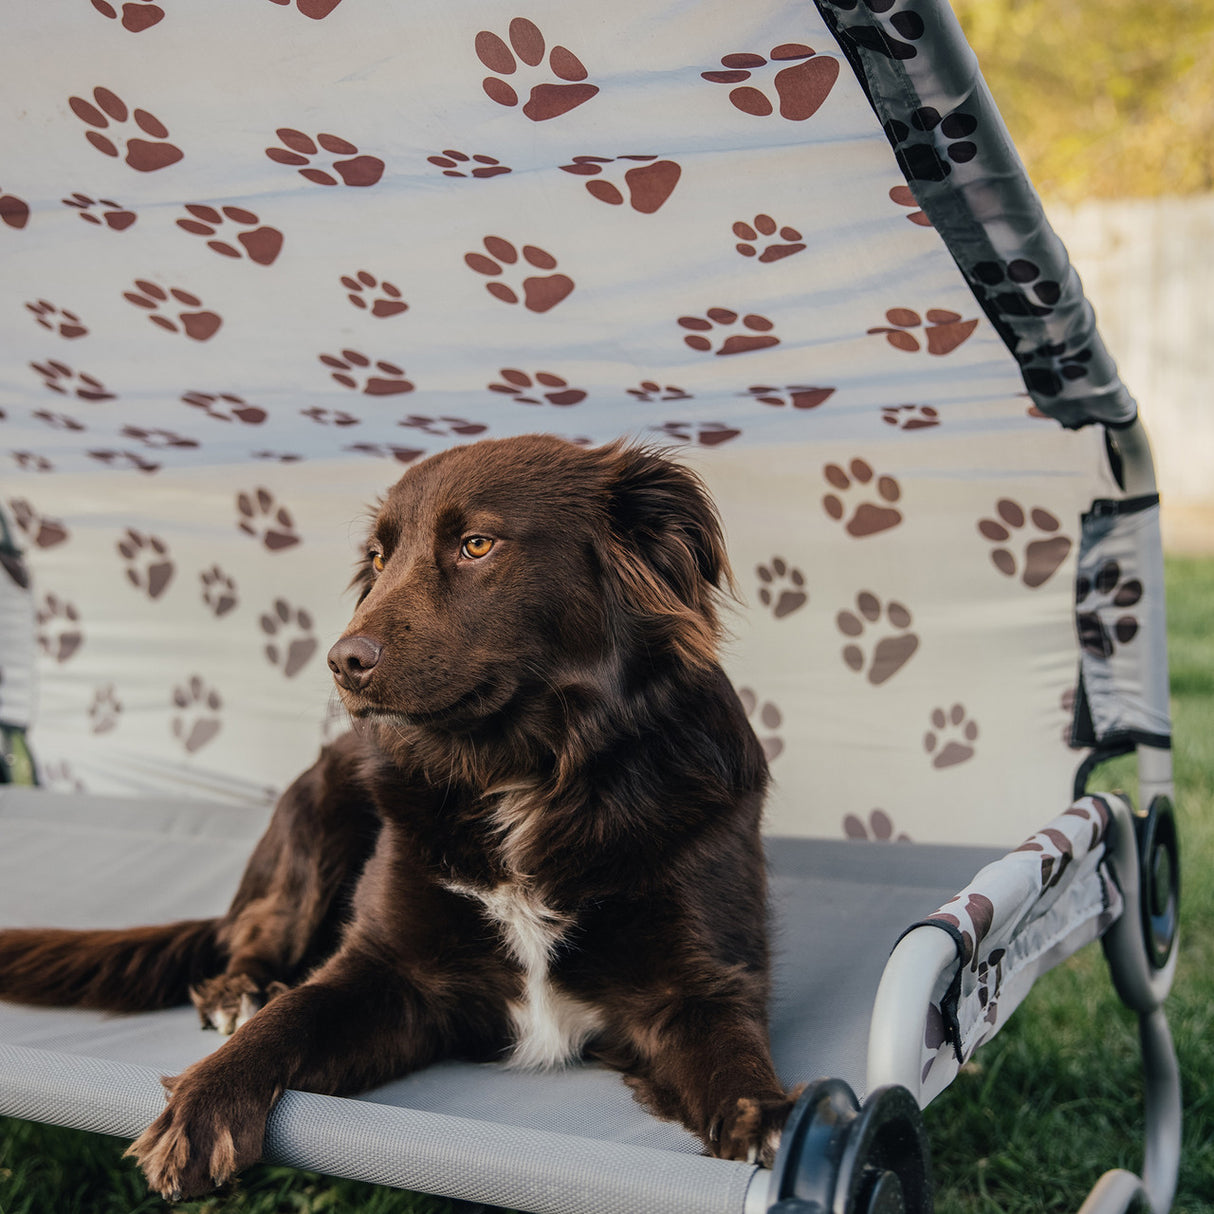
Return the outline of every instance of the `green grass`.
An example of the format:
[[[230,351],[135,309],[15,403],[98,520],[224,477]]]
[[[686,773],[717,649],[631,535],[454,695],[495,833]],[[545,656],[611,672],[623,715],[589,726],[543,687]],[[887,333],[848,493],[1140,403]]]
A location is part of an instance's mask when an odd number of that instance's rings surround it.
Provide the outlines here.
[[[1100,949],[1093,946],[1043,978],[1004,1030],[927,1112],[940,1214],[1022,1214],[1077,1210],[1100,1174],[1111,1167],[1140,1168],[1143,1132],[1140,1065],[1134,1018],[1117,1002]],[[1214,1214],[1214,865],[1214,559],[1170,559],[1167,563],[1177,799],[1181,819],[1184,879],[1180,965],[1168,1012],[1181,1065],[1186,1124],[1176,1214]],[[0,1118],[0,1214],[152,1214],[170,1209],[205,1214],[447,1214],[448,1202],[262,1165],[249,1170],[231,1195],[172,1207],[150,1196],[131,1163],[120,1158],[126,1144],[119,1140]],[[1122,760],[1101,772],[1105,787],[1133,787],[1133,760]]]

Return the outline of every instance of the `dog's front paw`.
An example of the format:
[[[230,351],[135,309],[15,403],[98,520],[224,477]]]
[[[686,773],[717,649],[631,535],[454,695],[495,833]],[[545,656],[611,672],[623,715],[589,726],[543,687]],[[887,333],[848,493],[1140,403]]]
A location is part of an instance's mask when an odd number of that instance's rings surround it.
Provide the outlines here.
[[[769,1167],[773,1164],[785,1123],[803,1089],[803,1084],[784,1096],[774,1099],[740,1097],[726,1106],[714,1122],[709,1135],[711,1153],[716,1157]]]
[[[222,1035],[228,1035],[247,1021],[270,1000],[288,989],[282,982],[272,982],[262,986],[247,974],[237,973],[225,973],[209,979],[190,989],[190,998],[198,1010],[203,1029],[217,1029]]]

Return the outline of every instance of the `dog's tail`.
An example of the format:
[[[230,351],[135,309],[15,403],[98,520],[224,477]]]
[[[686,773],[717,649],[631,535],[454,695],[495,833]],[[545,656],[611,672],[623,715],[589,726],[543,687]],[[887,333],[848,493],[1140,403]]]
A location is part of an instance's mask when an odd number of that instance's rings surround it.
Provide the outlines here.
[[[73,1006],[119,1012],[153,1010],[187,1002],[190,986],[224,969],[218,937],[219,919],[184,920],[163,926],[80,930],[42,928],[0,930],[0,999],[44,1006]]]

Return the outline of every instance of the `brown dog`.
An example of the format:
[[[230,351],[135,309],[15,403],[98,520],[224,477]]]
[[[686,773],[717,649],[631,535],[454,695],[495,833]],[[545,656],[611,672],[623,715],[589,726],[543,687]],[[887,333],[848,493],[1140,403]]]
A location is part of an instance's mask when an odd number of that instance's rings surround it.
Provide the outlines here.
[[[155,1190],[172,1197],[201,1194],[260,1157],[266,1117],[284,1089],[355,1093],[447,1056],[552,1067],[588,1052],[622,1071],[644,1105],[698,1133],[714,1156],[770,1163],[791,1102],[773,1070],[767,1038],[768,958],[760,812],[767,775],[763,753],[716,658],[718,590],[730,580],[718,517],[693,474],[656,454],[618,444],[589,450],[535,435],[450,449],[409,470],[379,508],[358,575],[359,606],[328,660],[355,727],[284,793],[225,917],[155,928],[78,932],[33,929],[0,933],[0,997],[124,1010],[160,1007],[192,997],[206,1022],[235,1033],[228,1044],[168,1082],[168,1107],[131,1147]]]

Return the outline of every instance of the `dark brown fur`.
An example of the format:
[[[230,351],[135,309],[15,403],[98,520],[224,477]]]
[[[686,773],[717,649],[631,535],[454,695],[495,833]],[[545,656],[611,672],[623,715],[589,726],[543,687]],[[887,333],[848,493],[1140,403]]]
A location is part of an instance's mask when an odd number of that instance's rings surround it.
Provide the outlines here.
[[[495,1059],[509,1051],[521,1031],[510,1009],[525,997],[524,956],[491,908],[500,897],[534,929],[560,936],[547,958],[550,991],[594,1021],[587,1052],[620,1069],[645,1105],[695,1131],[716,1156],[768,1161],[791,1102],[774,1073],[767,1040],[768,961],[760,812],[767,776],[763,755],[717,659],[719,589],[730,581],[718,518],[694,475],[656,454],[619,445],[590,450],[536,435],[452,449],[412,468],[389,493],[378,513],[356,582],[361,598],[348,629],[329,657],[355,727],[284,793],[226,916],[208,923],[110,933],[0,932],[0,997],[130,1010],[194,998],[205,1020],[222,1024],[265,1004],[222,1048],[168,1083],[169,1105],[130,1149],[162,1195],[200,1194],[259,1157],[266,1116],[284,1088],[353,1093],[444,1057]]]

